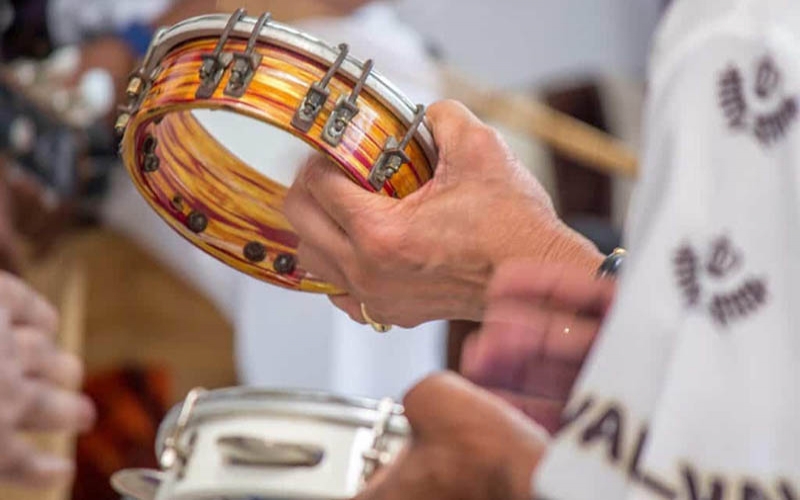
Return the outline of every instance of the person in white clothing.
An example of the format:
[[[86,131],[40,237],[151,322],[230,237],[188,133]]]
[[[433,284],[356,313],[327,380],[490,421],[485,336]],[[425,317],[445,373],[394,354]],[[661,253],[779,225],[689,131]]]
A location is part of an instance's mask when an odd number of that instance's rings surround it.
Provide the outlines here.
[[[534,180],[526,177],[498,137],[456,103],[439,103],[430,108],[431,125],[442,157],[434,181],[419,193],[404,200],[387,200],[354,191],[325,160],[313,160],[293,187],[286,205],[308,250],[327,257],[313,271],[351,292],[336,303],[356,320],[362,302],[378,322],[423,321],[438,317],[484,319],[486,325],[465,349],[465,369],[472,378],[499,386],[524,386],[536,397],[529,412],[558,434],[550,441],[543,428],[494,396],[451,375],[437,375],[411,390],[404,402],[415,434],[408,451],[359,496],[359,500],[414,498],[449,499],[702,499],[793,500],[800,497],[800,342],[796,302],[799,290],[800,208],[800,3],[788,0],[679,0],[672,6],[659,31],[652,55],[641,185],[630,216],[627,238],[630,252],[619,284],[594,278],[604,257],[561,224]],[[343,233],[335,243],[304,233],[312,202],[330,218],[320,222]],[[353,217],[357,209],[387,223],[374,232],[369,220]],[[574,375],[591,350],[576,385]]]

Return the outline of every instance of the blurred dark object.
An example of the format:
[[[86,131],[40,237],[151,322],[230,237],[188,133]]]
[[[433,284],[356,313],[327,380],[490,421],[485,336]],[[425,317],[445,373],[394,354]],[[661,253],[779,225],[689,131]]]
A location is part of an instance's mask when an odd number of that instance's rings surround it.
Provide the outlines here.
[[[74,125],[46,104],[34,98],[31,90],[22,86],[8,68],[2,67],[0,71],[0,153],[3,157],[3,178],[7,187],[10,215],[18,232],[30,240],[36,253],[45,252],[59,235],[73,226],[93,220],[97,206],[107,185],[109,172],[116,161],[116,141],[109,128],[100,122],[84,126]]]
[[[588,168],[581,164],[568,158],[554,150],[550,150],[557,181],[557,197],[562,218],[566,220],[588,215],[598,217],[610,218],[612,206],[611,178],[607,175]],[[598,86],[591,83],[546,92],[546,100],[552,107],[599,129],[607,132],[606,119],[603,111],[601,95]]]
[[[550,153],[557,180],[557,190],[561,217],[574,229],[592,241],[603,254],[609,254],[620,245],[621,237],[611,222],[612,202],[612,180],[610,176],[589,168],[551,149]],[[591,82],[547,93],[547,102],[556,109],[606,132],[608,128],[599,87]]]
[[[8,1],[0,1],[0,5],[4,5],[6,8],[10,6],[13,12],[10,22],[2,36],[2,41],[0,45],[3,60],[7,61],[21,57],[42,58],[48,55],[52,48],[47,26],[47,0],[10,0]]]
[[[90,376],[85,387],[86,393],[94,400],[98,410],[98,424],[91,433],[79,438],[77,446],[77,469],[72,500],[115,500],[119,498],[110,487],[110,477],[116,471],[127,468],[158,468],[154,448],[158,426],[168,411],[171,398],[171,379],[164,368],[126,368]]]

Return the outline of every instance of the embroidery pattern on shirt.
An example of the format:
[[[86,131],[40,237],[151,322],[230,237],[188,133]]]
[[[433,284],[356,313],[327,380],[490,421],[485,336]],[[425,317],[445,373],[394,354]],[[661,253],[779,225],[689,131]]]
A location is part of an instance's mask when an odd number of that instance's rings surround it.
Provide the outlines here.
[[[743,71],[734,64],[730,64],[722,73],[718,81],[718,95],[720,105],[730,128],[751,133],[764,147],[770,147],[788,135],[800,116],[797,95],[789,95],[784,91],[783,78],[781,71],[770,56],[764,56],[757,63],[751,79],[747,79]]]
[[[695,246],[686,243],[679,246],[673,257],[673,266],[678,286],[689,309],[701,308],[708,312],[713,320],[720,326],[725,327],[736,321],[743,320],[762,309],[768,301],[768,287],[765,279],[754,277],[740,277],[744,264],[744,257],[727,236],[720,236],[713,240],[704,255]]]

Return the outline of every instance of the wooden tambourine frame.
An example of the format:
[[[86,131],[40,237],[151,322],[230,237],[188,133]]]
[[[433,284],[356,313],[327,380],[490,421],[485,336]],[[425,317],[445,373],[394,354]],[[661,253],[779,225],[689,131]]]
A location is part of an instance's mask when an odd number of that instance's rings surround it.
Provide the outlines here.
[[[227,110],[273,125],[300,138],[336,163],[352,180],[370,191],[401,198],[415,191],[432,177],[437,158],[432,136],[424,121],[424,107],[411,104],[395,87],[373,70],[372,61],[361,62],[350,56],[345,43],[336,48],[271,20],[267,13],[258,19],[247,17],[242,8],[231,15],[208,15],[185,21],[157,33],[141,68],[132,76],[128,89],[129,103],[118,116],[117,131],[122,134],[121,152],[126,168],[140,192],[158,214],[182,236],[212,256],[256,278],[291,289],[332,294],[339,290],[302,269],[295,260],[298,238],[281,211],[287,188],[263,175],[240,160],[203,128],[191,112],[195,109]]]

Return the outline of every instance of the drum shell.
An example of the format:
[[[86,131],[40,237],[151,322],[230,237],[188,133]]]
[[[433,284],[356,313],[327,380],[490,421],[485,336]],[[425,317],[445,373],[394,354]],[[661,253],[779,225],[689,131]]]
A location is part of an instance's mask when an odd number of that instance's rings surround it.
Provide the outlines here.
[[[157,496],[157,500],[190,500],[228,498],[299,499],[342,499],[355,497],[362,485],[361,477],[364,466],[363,454],[372,446],[374,424],[378,417],[376,401],[344,398],[315,393],[294,391],[262,391],[242,388],[209,392],[196,406],[190,424],[181,436],[182,444],[192,451],[185,467],[169,471],[165,476]],[[324,450],[320,464],[310,467],[260,467],[234,466],[225,462],[218,443],[220,438],[231,436],[255,437],[275,442],[312,446]],[[406,442],[409,431],[407,422],[401,414],[403,408],[396,406],[395,414],[390,418],[385,436],[386,451],[392,458],[398,454]],[[160,428],[157,448],[160,453],[167,436],[172,435],[179,409],[175,408]]]
[[[299,239],[281,212],[286,188],[255,171],[210,136],[190,113],[197,108],[234,112],[273,125],[297,136],[327,156],[355,182],[372,191],[368,178],[371,167],[377,162],[390,138],[400,139],[407,133],[410,103],[377,73],[371,74],[356,101],[359,109],[337,147],[322,141],[322,129],[340,97],[349,96],[356,84],[361,63],[349,57],[328,85],[331,94],[317,120],[307,134],[291,126],[292,117],[311,85],[323,78],[337,52],[331,46],[277,24],[268,25],[255,48],[261,62],[243,96],[233,97],[225,93],[230,74],[225,74],[213,95],[205,100],[196,98],[203,56],[212,52],[219,40],[208,27],[211,16],[185,22],[172,29],[181,36],[165,33],[158,48],[157,63],[150,69],[153,79],[125,130],[121,148],[126,167],[142,196],[175,231],[209,254],[246,274],[287,288],[332,294],[339,291],[295,265],[280,267],[279,263],[295,258]],[[410,159],[379,192],[383,195],[401,198],[413,192],[432,178],[436,157],[430,133],[424,123],[405,150]],[[246,40],[232,37],[225,45],[225,52],[234,53],[246,50]],[[204,224],[193,224],[200,213]],[[195,22],[198,26],[195,35],[189,27]]]

